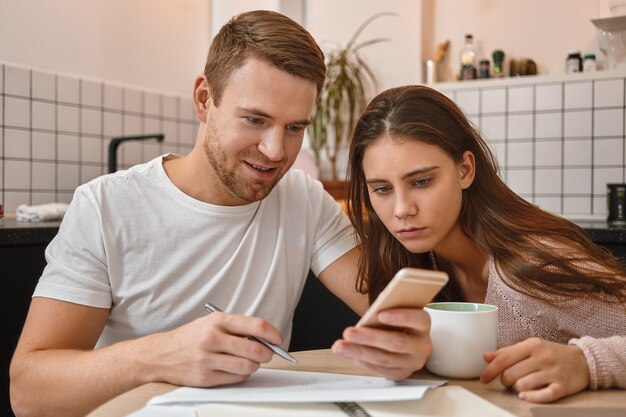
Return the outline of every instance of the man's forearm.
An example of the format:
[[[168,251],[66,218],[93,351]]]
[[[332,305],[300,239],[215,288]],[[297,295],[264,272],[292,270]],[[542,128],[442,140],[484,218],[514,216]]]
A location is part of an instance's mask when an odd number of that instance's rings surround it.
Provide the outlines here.
[[[150,361],[148,351],[145,347],[150,339],[159,335],[154,335],[132,341],[118,343],[105,348],[89,351],[67,350],[41,350],[25,353],[15,358],[11,368],[11,401],[16,417],[43,416],[83,416],[101,404],[116,396],[148,381],[149,368],[146,364]]]

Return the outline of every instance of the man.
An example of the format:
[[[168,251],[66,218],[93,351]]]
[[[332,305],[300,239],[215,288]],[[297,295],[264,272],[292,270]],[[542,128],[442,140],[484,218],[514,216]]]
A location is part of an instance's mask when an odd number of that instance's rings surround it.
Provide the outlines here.
[[[11,365],[11,399],[16,415],[79,416],[112,397],[149,381],[164,381],[181,385],[206,387],[241,382],[271,358],[271,350],[245,337],[250,334],[287,347],[291,331],[291,319],[310,268],[328,288],[360,314],[368,307],[366,297],[355,290],[356,266],[358,254],[350,226],[339,208],[317,183],[300,171],[288,171],[302,145],[304,131],[325,77],[324,55],[306,29],[276,12],[258,11],[238,15],[221,29],[210,49],[204,74],[195,80],[194,101],[200,124],[195,147],[186,157],[167,155],[144,164],[100,178],[78,188],[57,236],[46,250],[47,266],[36,289],[24,329]],[[350,328],[334,350],[388,377],[403,378],[422,365],[425,357],[421,344],[428,321],[418,312],[400,311],[388,322],[413,329],[403,332]],[[229,312],[206,315],[203,306],[209,301]]]

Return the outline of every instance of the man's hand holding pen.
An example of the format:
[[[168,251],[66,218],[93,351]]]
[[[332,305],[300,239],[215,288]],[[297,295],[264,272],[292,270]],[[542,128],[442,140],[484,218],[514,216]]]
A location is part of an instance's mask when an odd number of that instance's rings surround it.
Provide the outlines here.
[[[171,331],[147,336],[154,338],[155,349],[137,357],[153,356],[147,363],[156,363],[155,375],[151,375],[150,381],[160,380],[179,385],[205,387],[237,383],[245,380],[263,364],[272,360],[273,351],[258,341],[248,338],[252,336],[276,345],[281,342],[280,333],[275,327],[264,319],[223,312],[214,312]]]

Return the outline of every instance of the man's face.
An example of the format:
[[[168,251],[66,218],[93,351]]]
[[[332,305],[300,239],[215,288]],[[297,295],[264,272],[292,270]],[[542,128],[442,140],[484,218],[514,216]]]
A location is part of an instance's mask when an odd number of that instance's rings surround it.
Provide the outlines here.
[[[298,77],[281,70],[264,61],[250,58],[244,65],[233,72],[224,90],[218,108],[210,98],[207,104],[207,118],[203,146],[205,155],[210,165],[209,174],[215,181],[216,189],[215,204],[230,205],[241,205],[260,200],[267,196],[276,184],[294,162],[301,147],[305,128],[309,123],[317,92],[314,81]]]

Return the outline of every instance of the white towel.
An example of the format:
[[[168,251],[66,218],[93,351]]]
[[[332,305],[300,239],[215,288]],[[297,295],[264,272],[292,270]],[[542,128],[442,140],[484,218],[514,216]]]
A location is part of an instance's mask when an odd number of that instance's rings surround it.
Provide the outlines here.
[[[30,206],[23,204],[17,207],[16,212],[16,217],[17,221],[26,222],[37,222],[62,219],[69,205],[65,203],[48,203],[50,204],[32,205]]]

